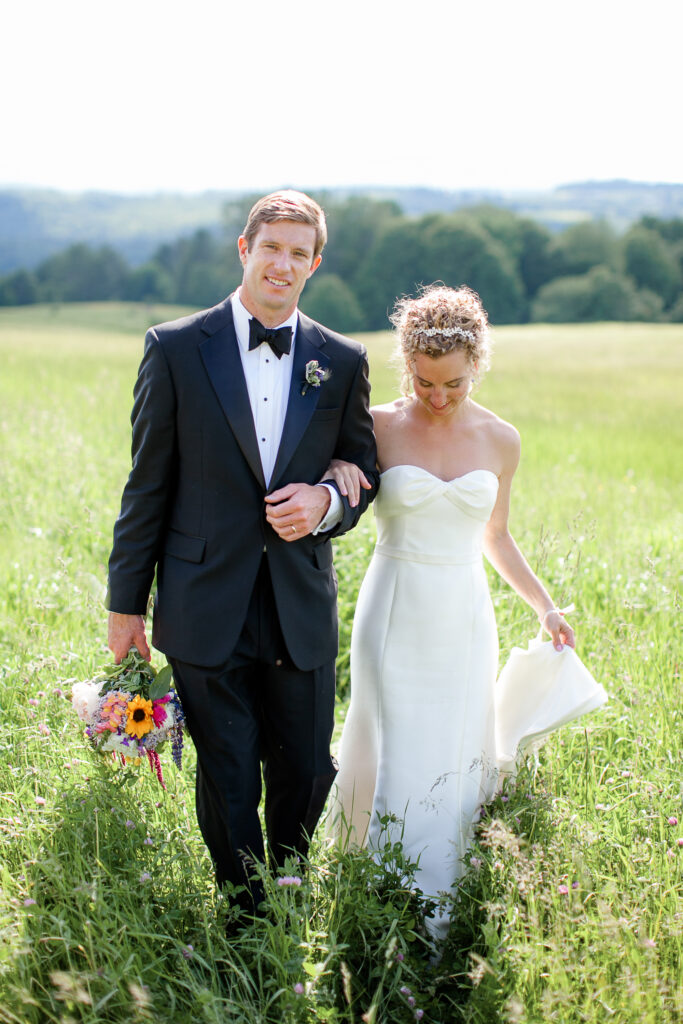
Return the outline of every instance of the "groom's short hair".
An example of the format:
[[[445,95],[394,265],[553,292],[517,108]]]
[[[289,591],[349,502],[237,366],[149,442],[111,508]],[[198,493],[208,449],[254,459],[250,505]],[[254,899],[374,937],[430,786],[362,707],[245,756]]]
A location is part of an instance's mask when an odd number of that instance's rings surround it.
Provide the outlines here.
[[[262,224],[285,220],[302,223],[315,227],[316,237],[314,256],[318,256],[322,251],[327,240],[327,232],[325,214],[317,202],[304,193],[293,190],[281,190],[268,195],[258,200],[250,210],[243,233],[249,248]]]

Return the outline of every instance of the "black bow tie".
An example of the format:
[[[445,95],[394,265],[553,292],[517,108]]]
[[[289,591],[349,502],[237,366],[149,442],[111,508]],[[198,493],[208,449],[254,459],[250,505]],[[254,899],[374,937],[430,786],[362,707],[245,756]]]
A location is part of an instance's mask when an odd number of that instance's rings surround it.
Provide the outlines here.
[[[278,359],[283,355],[290,352],[292,336],[292,327],[285,327],[274,329],[268,329],[255,318],[251,318],[249,322],[249,351],[255,349],[263,342],[267,342]]]

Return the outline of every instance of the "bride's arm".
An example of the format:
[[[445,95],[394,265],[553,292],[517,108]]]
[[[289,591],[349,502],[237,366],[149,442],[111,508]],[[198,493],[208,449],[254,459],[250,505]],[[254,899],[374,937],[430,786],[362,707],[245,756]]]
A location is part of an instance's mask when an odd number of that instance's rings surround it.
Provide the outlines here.
[[[360,496],[360,488],[371,489],[372,485],[359,467],[353,463],[338,459],[332,459],[320,482],[332,479],[337,485],[341,494],[347,496],[351,507],[357,507]]]
[[[544,629],[549,633],[556,648],[561,649],[563,644],[575,647],[574,632],[558,611],[546,589],[531,568],[509,532],[508,524],[512,479],[519,463],[520,449],[519,434],[506,424],[502,440],[503,467],[499,480],[499,489],[496,504],[485,530],[484,539],[484,552],[488,560],[507,583],[534,609]]]
[[[332,459],[329,464],[320,482],[331,479],[335,482],[341,494],[347,497],[351,507],[356,507],[359,501],[361,488],[369,489],[373,486],[362,471],[356,464],[339,459]],[[377,408],[373,407],[370,411],[372,415],[378,450],[380,446],[381,434],[378,421]]]

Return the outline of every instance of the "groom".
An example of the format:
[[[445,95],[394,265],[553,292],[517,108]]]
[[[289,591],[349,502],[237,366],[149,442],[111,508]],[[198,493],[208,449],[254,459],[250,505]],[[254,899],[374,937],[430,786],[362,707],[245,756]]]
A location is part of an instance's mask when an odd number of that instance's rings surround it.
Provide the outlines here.
[[[238,245],[243,271],[242,287],[216,307],[149,329],[135,390],[131,472],[123,494],[109,566],[109,645],[119,662],[133,645],[149,659],[144,620],[155,571],[157,580],[152,641],[169,659],[197,753],[197,815],[220,884],[246,885],[252,902],[258,902],[259,888],[249,890],[250,861],[265,858],[258,812],[263,764],[266,828],[270,863],[281,866],[293,850],[304,855],[336,772],[329,751],[333,722],[337,636],[336,583],[330,539],[354,527],[378,485],[365,348],[312,321],[296,309],[304,284],[318,268],[327,233],[323,211],[310,197],[290,190],[267,195],[253,206]],[[332,483],[318,484],[333,456],[357,463],[373,485],[353,509]]]

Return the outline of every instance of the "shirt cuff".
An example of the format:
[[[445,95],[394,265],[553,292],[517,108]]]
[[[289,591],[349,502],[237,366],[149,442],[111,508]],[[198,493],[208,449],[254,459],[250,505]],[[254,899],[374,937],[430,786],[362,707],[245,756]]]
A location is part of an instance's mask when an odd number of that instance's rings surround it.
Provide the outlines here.
[[[342,520],[343,514],[343,505],[339,494],[333,486],[325,483],[319,485],[326,487],[330,493],[331,501],[328,510],[320,524],[312,531],[312,535],[328,531],[332,529]]]

